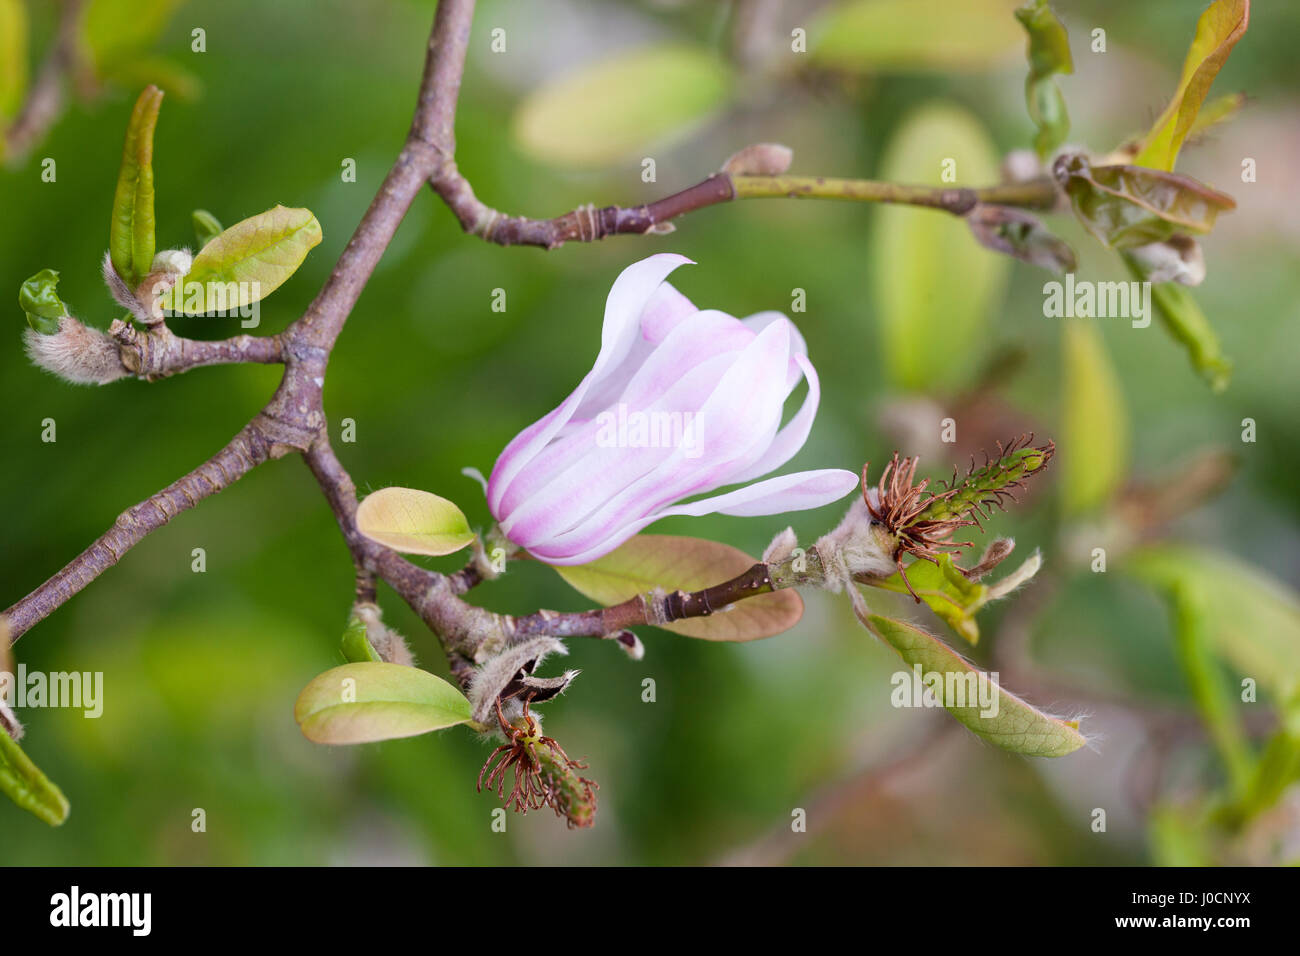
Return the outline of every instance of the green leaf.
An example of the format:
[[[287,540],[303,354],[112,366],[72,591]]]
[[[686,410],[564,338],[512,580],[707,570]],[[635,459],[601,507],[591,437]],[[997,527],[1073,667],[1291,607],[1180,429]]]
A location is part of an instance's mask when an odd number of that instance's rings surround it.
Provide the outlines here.
[[[809,28],[809,56],[819,67],[856,72],[931,72],[976,71],[996,69],[1014,51],[1021,36],[1011,16],[1016,0],[870,0],[853,0],[826,6]]]
[[[985,605],[1006,595],[1033,577],[1041,567],[1041,554],[1037,550],[1013,572],[992,585],[970,580],[958,568],[951,553],[941,553],[937,564],[922,560],[915,561],[907,569],[907,575],[917,595],[958,635],[973,645],[978,643],[980,633],[975,616]],[[902,594],[911,594],[899,573],[889,577],[865,582],[872,586]]]
[[[880,332],[882,369],[901,387],[920,390],[939,385],[952,389],[975,365],[995,303],[1001,298],[1010,263],[1002,256],[991,256],[971,240],[966,223],[944,211],[887,206],[875,210],[871,244],[867,252],[867,272],[876,300]],[[970,114],[952,105],[930,104],[907,117],[887,148],[878,178],[894,182],[919,182],[941,186],[945,162],[955,162],[956,185],[977,185],[998,179],[998,156],[984,130]]]
[[[1063,508],[1068,515],[1076,515],[1097,508],[1109,500],[1127,474],[1129,423],[1122,392],[1099,330],[1091,320],[1070,320],[1064,330],[1063,436],[1061,450]]]
[[[918,559],[907,570],[907,576],[917,594],[953,631],[973,645],[979,641],[979,628],[974,616],[987,600],[987,587],[981,583],[969,580],[955,567],[951,553],[942,553],[937,564]],[[872,583],[876,587],[902,594],[910,593],[900,574]]]
[[[66,820],[69,812],[69,804],[64,794],[29,758],[14,739],[0,729],[0,789],[19,807],[31,813],[52,826],[58,826]]]
[[[133,288],[150,272],[155,249],[154,182],[152,165],[153,137],[164,92],[150,85],[141,93],[134,107],[126,135],[121,166],[114,198],[110,234],[110,253],[113,266],[118,275]]]
[[[341,650],[346,661],[354,663],[365,662],[381,662],[382,658],[368,640],[366,624],[357,617],[352,617],[349,621],[341,640]]]
[[[1055,80],[1056,73],[1073,73],[1073,64],[1065,28],[1045,0],[1030,0],[1016,10],[1016,17],[1028,33],[1027,55],[1031,69],[1026,81],[1026,101],[1029,114],[1038,129],[1034,146],[1040,157],[1047,157],[1067,138],[1070,124],[1064,99]]]
[[[1137,165],[1168,171],[1173,169],[1181,146],[1193,128],[1202,105],[1214,80],[1234,46],[1246,31],[1249,20],[1250,0],[1215,0],[1199,18],[1195,37],[1188,51],[1175,95],[1143,140],[1144,144],[1135,159]]]
[[[68,309],[58,296],[56,291],[60,273],[51,269],[44,269],[22,283],[18,298],[19,304],[25,313],[30,326],[39,333],[47,335],[58,333],[61,317],[68,315]]]
[[[1148,547],[1130,557],[1129,565],[1134,574],[1173,596],[1177,587],[1200,596],[1206,631],[1217,650],[1242,676],[1254,678],[1260,685],[1271,689],[1282,700],[1292,700],[1300,691],[1300,596],[1263,570],[1244,563],[1230,555],[1206,549],[1169,545]]]
[[[82,19],[82,45],[97,73],[102,78],[118,66],[139,57],[156,43],[181,0],[91,0]]]
[[[0,0],[0,120],[16,115],[22,105],[28,81],[28,21],[23,0]],[[0,123],[0,133],[5,124]]]
[[[1223,760],[1235,796],[1239,799],[1246,797],[1254,771],[1253,761],[1236,705],[1213,653],[1208,633],[1204,595],[1196,591],[1185,582],[1177,582],[1170,586],[1175,626],[1175,646],[1191,691],[1203,721]]]
[[[1079,722],[1046,714],[998,686],[995,679],[974,667],[941,641],[911,624],[877,615],[867,615],[863,623],[893,648],[910,667],[920,667],[923,680],[953,717],[977,735],[1002,749],[1026,755],[1052,757],[1069,754],[1085,744],[1086,740],[1078,729]]]
[[[197,247],[201,250],[209,242],[220,234],[223,230],[220,221],[210,212],[204,209],[196,209],[192,214],[192,222],[196,238]]]
[[[646,155],[648,150],[687,135],[723,106],[731,94],[732,78],[729,66],[710,51],[677,45],[661,45],[619,54],[566,75],[528,95],[519,106],[513,121],[514,136],[523,150],[537,160],[568,167],[594,167]]]
[[[602,605],[611,606],[660,587],[669,593],[678,589],[689,592],[718,585],[745,572],[757,562],[736,548],[720,543],[688,537],[644,534],[636,535],[608,555],[583,566],[557,566],[553,569],[580,593]],[[742,600],[707,617],[687,619],[661,625],[665,629],[698,639],[733,642],[756,640],[782,633],[799,621],[803,611],[803,601],[793,589],[782,589]]]
[[[1249,791],[1239,808],[1241,816],[1247,819],[1274,805],[1284,792],[1300,778],[1300,709],[1298,701],[1293,700],[1285,707],[1283,725],[1268,741],[1256,765],[1256,771],[1250,783]]]
[[[1192,141],[1202,136],[1215,127],[1234,118],[1246,104],[1247,98],[1244,93],[1233,93],[1218,97],[1203,106],[1187,135],[1187,140]]]
[[[1216,333],[1190,291],[1177,283],[1158,283],[1151,286],[1152,302],[1156,313],[1165,329],[1186,348],[1194,368],[1208,381],[1213,391],[1220,392],[1226,389],[1230,381],[1233,364],[1223,353]],[[1134,275],[1141,279],[1142,269],[1125,254],[1124,260]]]
[[[234,224],[207,242],[195,257],[190,272],[164,299],[164,308],[191,314],[228,311],[259,301],[288,280],[322,238],[321,225],[309,210],[278,205],[272,209]]]
[[[1052,171],[1069,196],[1076,216],[1097,240],[1110,248],[1123,249],[1166,240],[1177,233],[1209,233],[1219,213],[1236,209],[1232,198],[1189,177],[1132,165],[1091,166],[1082,153],[1058,157]]]
[[[402,487],[390,487],[373,492],[360,503],[355,519],[358,531],[371,540],[400,552],[429,555],[444,555],[460,550],[472,542],[475,537],[464,514],[453,502],[430,493]]]
[[[1068,74],[1074,72],[1067,31],[1046,0],[1029,0],[1015,11],[1016,18],[1025,29],[1028,35],[1026,54],[1030,67],[1030,78],[1039,79],[1059,73]]]
[[[409,737],[468,722],[470,718],[470,702],[453,686],[432,674],[414,667],[378,662],[360,662],[334,668],[313,679],[297,698],[294,713],[303,735],[317,743],[338,745],[363,743]]]

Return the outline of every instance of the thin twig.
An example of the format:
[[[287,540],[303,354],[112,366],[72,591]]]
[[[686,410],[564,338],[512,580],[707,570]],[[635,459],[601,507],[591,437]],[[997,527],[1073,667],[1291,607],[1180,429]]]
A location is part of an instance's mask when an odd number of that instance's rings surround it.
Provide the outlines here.
[[[4,145],[4,159],[9,166],[17,166],[24,162],[31,151],[42,141],[63,111],[65,98],[64,83],[75,65],[79,30],[84,0],[62,0],[59,6],[59,18],[53,43],[29,90],[23,106],[12,124],[0,139]]]

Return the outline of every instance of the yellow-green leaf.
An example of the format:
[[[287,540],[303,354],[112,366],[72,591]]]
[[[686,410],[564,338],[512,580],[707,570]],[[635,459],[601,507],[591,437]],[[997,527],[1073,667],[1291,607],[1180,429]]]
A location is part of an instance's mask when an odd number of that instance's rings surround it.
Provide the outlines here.
[[[475,538],[462,511],[452,502],[434,494],[410,488],[390,487],[373,492],[361,502],[356,515],[356,524],[359,532],[371,540],[400,552],[437,556],[455,552],[470,544]]]
[[[896,651],[910,668],[920,667],[922,682],[957,720],[977,735],[1002,749],[1033,756],[1054,757],[1069,754],[1087,743],[1078,728],[1080,722],[1046,714],[1001,688],[993,677],[973,666],[940,640],[911,624],[877,615],[868,615],[863,622]]]
[[[1064,329],[1063,439],[1061,443],[1062,491],[1064,510],[1071,515],[1086,512],[1104,504],[1118,488],[1127,471],[1129,425],[1122,392],[1099,330],[1090,319],[1069,320]]]
[[[28,80],[28,25],[26,11],[23,0],[0,0],[0,120],[14,116],[21,107]]]
[[[1016,0],[855,0],[828,5],[809,28],[809,57],[819,66],[857,72],[930,72],[975,71],[991,69],[1011,60],[1023,40],[1013,16]]]
[[[538,160],[568,167],[594,167],[645,155],[648,150],[684,136],[704,122],[729,99],[733,79],[726,63],[710,51],[678,45],[662,45],[624,53],[572,72],[528,95],[517,109],[513,125],[515,137],[524,151]]]
[[[1188,51],[1175,95],[1147,135],[1135,161],[1139,165],[1168,171],[1173,169],[1181,146],[1193,127],[1210,87],[1234,46],[1246,31],[1249,20],[1250,0],[1216,0],[1200,16],[1195,37]]]
[[[0,790],[22,809],[26,810],[52,826],[58,826],[66,820],[69,812],[69,804],[64,794],[30,759],[15,740],[0,728]]]
[[[1238,92],[1217,97],[1202,106],[1187,136],[1188,142],[1202,136],[1218,125],[1233,119],[1246,104],[1247,98],[1245,94]]]
[[[322,227],[309,209],[277,206],[272,209],[234,224],[206,243],[195,258],[190,272],[165,298],[163,307],[190,314],[227,311],[259,301],[288,280],[322,238]]]
[[[757,562],[736,547],[687,536],[636,535],[610,554],[586,565],[554,568],[576,591],[608,607],[658,588],[671,592],[678,589],[689,592],[711,587],[742,574]],[[802,617],[803,603],[798,594],[789,588],[740,600],[708,617],[688,619],[661,625],[671,631],[700,639],[733,642],[754,640],[775,635],[791,628]]]
[[[152,165],[154,133],[164,93],[155,86],[149,86],[138,97],[129,121],[118,180],[114,197],[110,233],[110,255],[113,266],[118,275],[134,288],[150,271],[155,249],[154,181]]]
[[[1029,0],[1014,13],[1028,34],[1026,55],[1030,65],[1030,71],[1026,81],[1026,100],[1028,111],[1038,130],[1034,145],[1040,157],[1047,157],[1064,141],[1069,131],[1069,120],[1064,98],[1056,84],[1055,74],[1074,72],[1067,31],[1046,0]]]
[[[297,699],[294,714],[304,736],[317,743],[340,745],[362,743],[409,737],[468,722],[470,718],[470,704],[463,694],[444,680],[417,668],[381,662],[349,663],[327,671],[310,682]]]
[[[871,245],[867,253],[867,270],[877,307],[876,321],[882,340],[881,367],[901,386],[917,390],[940,384],[951,389],[978,363],[979,348],[996,302],[1001,298],[1010,265],[1004,257],[991,255],[974,241],[962,219],[941,211],[887,205],[875,210]],[[887,148],[878,179],[894,182],[946,185],[943,172],[951,168],[956,176],[951,185],[978,186],[998,179],[998,155],[983,128],[968,112],[949,104],[930,104],[909,116]]]
[[[952,555],[944,553],[939,556],[937,564],[922,560],[915,561],[907,570],[908,579],[916,593],[953,631],[973,645],[979,641],[979,627],[974,615],[987,599],[987,587],[981,583],[969,580],[954,565]],[[910,593],[900,574],[873,583],[876,587],[902,594]]]

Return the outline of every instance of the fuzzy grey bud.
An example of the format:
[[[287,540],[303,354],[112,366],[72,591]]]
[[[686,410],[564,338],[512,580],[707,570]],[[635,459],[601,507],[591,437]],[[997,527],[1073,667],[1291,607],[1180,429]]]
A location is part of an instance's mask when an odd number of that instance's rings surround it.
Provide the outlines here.
[[[47,335],[28,328],[24,333],[25,349],[32,363],[67,381],[78,384],[106,384],[131,374],[123,364],[118,344],[103,331],[86,326],[72,316],[63,316],[56,333]]]

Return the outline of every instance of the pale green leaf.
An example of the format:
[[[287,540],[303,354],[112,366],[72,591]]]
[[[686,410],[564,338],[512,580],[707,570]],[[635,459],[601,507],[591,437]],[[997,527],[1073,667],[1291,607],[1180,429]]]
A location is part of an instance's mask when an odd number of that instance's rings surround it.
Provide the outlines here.
[[[15,740],[0,728],[0,790],[22,809],[26,810],[52,826],[58,826],[66,820],[69,812],[69,803],[59,787],[50,780],[30,759]]]
[[[725,62],[708,50],[676,45],[663,45],[622,53],[590,66],[582,67],[529,94],[518,107],[513,123],[515,138],[523,150],[538,160],[567,167],[600,166],[646,155],[648,151],[689,134],[725,104],[731,92],[732,76]]]
[[[1076,515],[1101,506],[1115,493],[1127,472],[1129,425],[1122,392],[1099,330],[1091,320],[1068,321],[1064,330],[1063,439],[1061,443],[1062,492],[1063,506],[1068,514]]]
[[[455,552],[470,544],[475,537],[464,514],[453,502],[428,492],[402,487],[390,487],[373,492],[361,502],[356,515],[356,524],[359,532],[371,540],[400,552],[437,556]]]
[[[1216,0],[1200,16],[1195,37],[1187,53],[1178,87],[1171,101],[1143,140],[1143,145],[1135,160],[1135,164],[1168,171],[1173,169],[1181,146],[1195,124],[1198,114],[1214,80],[1234,46],[1246,31],[1249,20],[1250,0]]]
[[[1240,92],[1220,96],[1204,104],[1187,135],[1187,140],[1192,141],[1204,135],[1217,126],[1233,119],[1246,106],[1247,98],[1245,94]]]
[[[977,669],[937,638],[910,624],[877,615],[868,615],[863,622],[896,651],[910,668],[920,667],[923,681],[953,717],[977,735],[1002,749],[1033,756],[1055,757],[1072,753],[1087,742],[1078,729],[1078,722],[1046,714],[999,687],[993,678]]]
[[[610,554],[591,563],[578,566],[558,566],[554,568],[575,590],[608,607],[656,589],[694,591],[720,584],[749,570],[757,562],[742,551],[724,544],[688,537],[646,534],[634,536]],[[708,616],[663,624],[664,628],[691,637],[716,641],[749,641],[783,633],[799,621],[803,610],[802,598],[790,588],[743,599]]]
[[[1012,60],[1024,39],[1013,17],[1017,0],[854,0],[826,6],[809,28],[809,57],[819,66],[855,72],[929,72],[978,71],[992,69]]]
[[[922,560],[915,561],[907,570],[907,577],[916,593],[953,631],[973,645],[979,641],[979,629],[975,614],[987,600],[987,587],[981,583],[969,580],[954,566],[952,554],[944,553],[939,556],[937,564]],[[873,586],[903,594],[911,594],[899,573],[888,578],[871,582]]]
[[[907,568],[907,577],[916,593],[953,631],[973,645],[978,642],[980,634],[976,614],[986,605],[1014,591],[1036,575],[1042,564],[1041,554],[1037,550],[1014,571],[992,584],[972,581],[963,574],[949,553],[941,553],[935,564],[921,559],[914,562]],[[872,586],[902,594],[911,594],[899,573],[889,577],[864,582]]]
[[[348,663],[327,671],[310,682],[297,699],[294,714],[304,736],[319,744],[355,744],[414,736],[468,722],[470,718],[470,702],[452,685],[430,673],[413,667],[379,662]]]
[[[234,224],[206,243],[194,259],[191,270],[164,300],[164,307],[189,314],[229,311],[259,301],[288,280],[322,238],[322,229],[315,216],[306,208],[277,207]]]
[[[874,211],[874,226],[867,256],[867,271],[876,302],[876,318],[882,341],[881,360],[884,371],[900,386],[918,390],[940,385],[950,390],[974,367],[996,303],[1001,299],[1010,263],[1002,256],[991,255],[973,240],[963,220],[943,211],[887,205]],[[952,105],[931,104],[912,114],[892,138],[877,178],[892,182],[941,185],[945,162],[955,162],[955,186],[976,186],[998,180],[998,155],[983,128],[970,114]]]

